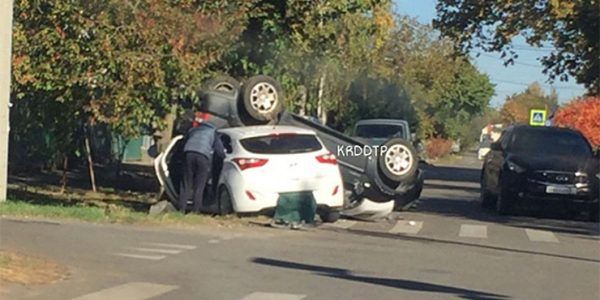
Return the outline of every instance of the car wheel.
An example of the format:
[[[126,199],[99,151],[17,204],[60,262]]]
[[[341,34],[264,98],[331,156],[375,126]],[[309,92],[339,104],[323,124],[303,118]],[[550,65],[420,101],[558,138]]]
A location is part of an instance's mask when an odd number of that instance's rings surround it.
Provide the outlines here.
[[[219,215],[227,215],[233,213],[232,200],[231,195],[226,186],[222,185],[219,189],[218,196],[218,211]]]
[[[240,86],[240,82],[234,78],[229,76],[221,75],[223,76],[218,76],[210,79],[204,83],[203,87],[205,90],[209,90],[226,92],[235,93]]]
[[[485,182],[482,177],[481,183],[480,198],[481,202],[481,206],[484,208],[492,208],[494,204],[494,200],[491,194],[485,185]]]
[[[600,214],[599,207],[595,206],[594,208],[590,209],[589,214],[589,221],[594,222],[599,222],[600,220]]]
[[[338,211],[327,211],[320,214],[319,215],[322,221],[326,223],[333,223],[340,219],[340,212]]]
[[[496,201],[496,211],[501,215],[508,215],[511,213],[512,209],[512,200],[510,196],[505,192],[503,187],[502,186],[500,192],[498,195]]]
[[[396,182],[404,181],[413,178],[416,173],[418,166],[418,159],[415,148],[408,142],[399,138],[394,138],[387,141],[379,147],[386,147],[386,151],[378,156],[378,166],[381,174],[387,179]]]
[[[394,199],[394,211],[401,211],[410,207],[411,204],[418,199],[419,199],[423,189],[424,183],[423,181],[420,181],[414,185],[410,190],[409,189],[405,195],[401,195]]]
[[[274,120],[283,108],[283,94],[281,86],[274,78],[268,76],[261,75],[251,77],[244,83],[242,101],[245,112],[253,119],[261,122]]]

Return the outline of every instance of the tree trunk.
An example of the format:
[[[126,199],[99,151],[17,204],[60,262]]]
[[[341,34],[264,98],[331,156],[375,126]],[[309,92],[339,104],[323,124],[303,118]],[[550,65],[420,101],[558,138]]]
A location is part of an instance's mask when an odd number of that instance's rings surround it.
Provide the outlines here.
[[[90,144],[89,139],[89,132],[86,132],[85,139],[85,144],[87,155],[89,169],[90,179],[92,187],[93,192],[97,192],[95,177],[94,170],[93,162]]]
[[[65,193],[67,184],[67,178],[68,160],[68,156],[69,155],[63,154],[63,165],[62,172],[61,185],[61,189],[60,193],[63,194]]]
[[[307,90],[304,86],[300,86],[298,90],[299,94],[300,101],[300,105],[299,114],[302,116],[306,116],[307,112],[307,98],[308,100],[307,94]]]
[[[327,120],[327,115],[326,111],[324,107],[323,100],[324,89],[325,87],[326,73],[322,73],[324,74],[320,77],[319,84],[317,104],[317,116],[321,122],[322,124],[326,124]]]

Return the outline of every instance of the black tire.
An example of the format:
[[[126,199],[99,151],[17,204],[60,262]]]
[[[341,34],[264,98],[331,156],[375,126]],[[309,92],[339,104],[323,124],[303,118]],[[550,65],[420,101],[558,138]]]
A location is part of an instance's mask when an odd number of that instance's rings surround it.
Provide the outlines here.
[[[326,223],[333,223],[339,220],[340,216],[340,212],[338,211],[326,211],[319,214],[319,215],[322,221]]]
[[[274,78],[268,76],[261,75],[257,76],[254,76],[245,81],[243,85],[242,102],[244,110],[252,119],[262,122],[275,120],[283,109],[283,90],[281,86]],[[259,103],[259,97],[266,97],[266,103]]]
[[[418,168],[419,159],[416,151],[412,144],[409,142],[399,138],[392,138],[379,147],[387,147],[387,151],[383,153],[378,153],[378,168],[381,175],[386,179],[395,182],[400,182],[412,179],[415,175]],[[396,165],[390,167],[390,164],[395,157],[404,161],[408,166],[403,167],[399,165],[400,169],[396,169]]]
[[[233,211],[232,201],[230,193],[227,188],[227,187],[223,185],[219,188],[218,193],[217,206],[218,204],[218,214],[222,216],[231,214]]]
[[[240,88],[241,84],[239,81],[232,77],[226,75],[222,75],[210,79],[206,81],[203,85],[203,89],[210,91],[217,91],[228,92],[233,94]]]
[[[496,206],[496,212],[501,215],[508,215],[512,213],[513,207],[512,198],[505,190],[505,188],[500,185],[500,191],[497,197],[495,202]]]
[[[424,185],[423,180],[418,181],[412,188],[408,190],[406,194],[398,196],[393,200],[395,201],[393,211],[401,211],[410,208],[410,205],[415,201],[420,198]]]
[[[481,187],[480,194],[481,206],[486,209],[493,208],[493,207],[495,203],[494,198],[486,187],[485,182],[483,177],[482,176],[480,185]]]
[[[589,221],[594,222],[599,222],[600,220],[600,209],[598,206],[594,206],[596,207],[591,208],[589,212]]]

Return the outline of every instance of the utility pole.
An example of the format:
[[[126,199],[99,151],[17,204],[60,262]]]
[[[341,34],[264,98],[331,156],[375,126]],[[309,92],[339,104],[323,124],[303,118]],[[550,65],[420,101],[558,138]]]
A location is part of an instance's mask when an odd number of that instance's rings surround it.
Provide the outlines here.
[[[13,4],[13,0],[1,0],[0,3],[0,202],[5,201],[7,196],[7,181],[8,159],[9,123],[10,87],[11,82],[12,40]]]

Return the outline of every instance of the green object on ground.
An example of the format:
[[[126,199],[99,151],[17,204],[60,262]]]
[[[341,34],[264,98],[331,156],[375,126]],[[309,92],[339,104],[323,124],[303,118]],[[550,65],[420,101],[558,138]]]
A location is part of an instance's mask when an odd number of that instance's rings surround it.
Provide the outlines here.
[[[315,216],[317,208],[316,200],[314,198],[311,192],[292,192],[290,193],[281,193],[275,211],[273,218],[275,222],[287,224],[296,224],[301,223],[310,224],[314,223]]]

